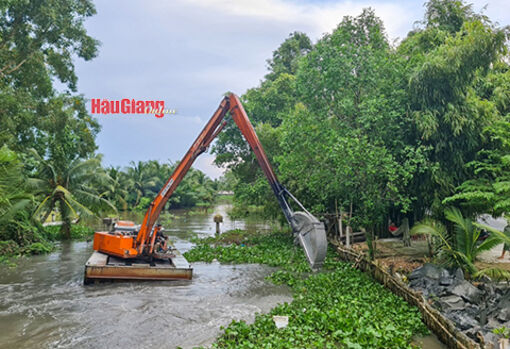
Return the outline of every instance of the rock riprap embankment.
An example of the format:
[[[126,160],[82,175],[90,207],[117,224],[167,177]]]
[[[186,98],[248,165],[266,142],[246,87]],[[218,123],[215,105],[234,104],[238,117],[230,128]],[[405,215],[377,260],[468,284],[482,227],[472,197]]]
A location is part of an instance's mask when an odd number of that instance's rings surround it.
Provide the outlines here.
[[[430,264],[426,264],[414,270],[408,277],[410,288],[422,292],[423,296],[427,299],[449,319],[455,323],[458,328],[471,338],[479,342],[479,335],[483,336],[485,344],[491,343],[496,347],[500,337],[492,332],[496,329],[510,328],[510,289],[506,283],[480,282],[476,286],[464,278],[464,274],[461,269],[449,270]]]

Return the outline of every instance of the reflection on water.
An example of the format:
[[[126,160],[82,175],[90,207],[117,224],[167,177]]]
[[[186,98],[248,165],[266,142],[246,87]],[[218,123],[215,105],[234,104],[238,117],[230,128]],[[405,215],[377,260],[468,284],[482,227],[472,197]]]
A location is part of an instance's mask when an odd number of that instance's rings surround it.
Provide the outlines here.
[[[166,234],[171,236],[173,242],[179,245],[179,243],[185,244],[177,247],[183,252],[187,250],[190,246],[189,241],[190,237],[205,237],[214,235],[216,228],[212,218],[217,214],[223,215],[223,223],[221,223],[221,232],[236,229],[240,229],[250,231],[269,231],[272,227],[269,223],[258,216],[251,216],[241,219],[233,220],[228,216],[228,212],[231,208],[231,204],[220,204],[210,208],[199,208],[191,210],[185,209],[178,209],[161,213],[159,221],[165,229]],[[145,212],[123,212],[120,219],[130,220],[140,224],[143,220]],[[97,230],[104,230],[105,228],[98,219],[85,222]]]
[[[220,326],[228,325],[232,319],[252,320],[256,312],[267,312],[278,303],[291,300],[289,288],[275,286],[263,279],[273,270],[267,267],[255,265],[227,265],[194,263],[194,279],[190,282],[129,282],[82,286],[84,265],[92,250],[92,242],[72,242],[63,244],[58,251],[49,255],[21,259],[18,267],[10,269],[3,267],[0,271],[0,348],[57,348],[77,347],[82,348],[116,348],[120,347],[159,348],[191,347],[211,343],[218,334]],[[261,221],[229,221],[226,212],[229,206],[221,205],[206,213],[189,215],[186,211],[172,212],[177,216],[167,228],[168,233],[182,252],[192,246],[187,240],[191,235],[205,236],[215,234],[215,225],[212,218],[217,212],[225,216],[223,230],[238,228],[262,230],[270,228]]]
[[[251,231],[267,231],[272,228],[267,222],[258,217],[251,216],[244,219],[233,220],[228,216],[228,212],[231,208],[231,205],[225,204],[221,204],[209,209],[181,210],[171,210],[169,215],[164,213],[161,215],[160,222],[163,226],[167,234],[173,237],[174,242],[178,243],[188,241],[190,236],[196,236],[200,237],[213,236],[216,228],[212,218],[217,214],[223,215],[223,223],[221,223],[221,232],[236,229],[241,229]],[[124,214],[123,218],[139,222],[143,221],[144,212],[137,213],[132,212]]]

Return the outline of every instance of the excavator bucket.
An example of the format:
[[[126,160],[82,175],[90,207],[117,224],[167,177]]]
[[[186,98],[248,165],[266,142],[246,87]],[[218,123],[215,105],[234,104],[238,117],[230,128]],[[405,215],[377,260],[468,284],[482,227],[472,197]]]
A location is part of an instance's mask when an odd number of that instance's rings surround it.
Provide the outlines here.
[[[327,251],[327,240],[324,225],[315,217],[309,213],[300,211],[293,213],[292,220],[293,222],[292,227],[305,253],[312,270],[317,270],[321,268],[325,259]]]

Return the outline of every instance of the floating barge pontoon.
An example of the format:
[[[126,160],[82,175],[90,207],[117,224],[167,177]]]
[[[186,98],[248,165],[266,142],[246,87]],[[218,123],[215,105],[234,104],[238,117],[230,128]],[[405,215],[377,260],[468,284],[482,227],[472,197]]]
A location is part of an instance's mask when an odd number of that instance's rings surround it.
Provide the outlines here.
[[[97,281],[120,280],[192,280],[192,267],[178,250],[173,250],[173,257],[163,260],[155,260],[152,264],[147,261],[139,260],[129,260],[118,258],[96,251],[95,250],[85,265],[84,283],[89,284]]]

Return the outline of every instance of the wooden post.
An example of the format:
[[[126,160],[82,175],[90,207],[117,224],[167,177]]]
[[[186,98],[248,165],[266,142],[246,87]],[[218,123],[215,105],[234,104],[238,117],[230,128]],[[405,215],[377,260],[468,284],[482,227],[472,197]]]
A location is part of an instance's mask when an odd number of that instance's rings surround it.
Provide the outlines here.
[[[336,228],[337,226],[336,233],[337,231],[336,237],[337,241],[341,241],[342,234],[341,227],[341,218],[339,220],[339,215],[337,199],[335,199],[335,219],[336,217],[335,224]],[[341,216],[341,212],[340,215]]]
[[[341,210],[340,212],[340,216],[338,222],[339,226],[339,230],[340,240],[343,236],[343,214]]]
[[[407,247],[411,246],[410,231],[409,225],[409,221],[407,217],[405,218],[404,218],[401,225],[403,230],[403,240],[404,246],[408,246]]]
[[[223,217],[219,214],[216,214],[213,219],[213,220],[216,224],[216,235],[219,235],[221,233],[220,228],[220,223],[224,222],[223,221]]]
[[[350,209],[348,221],[348,224],[346,228],[346,245],[349,249],[350,245],[350,239],[352,232],[352,228],[350,224],[351,223],[352,215],[352,211],[353,209],[352,204],[352,200],[350,203]]]

